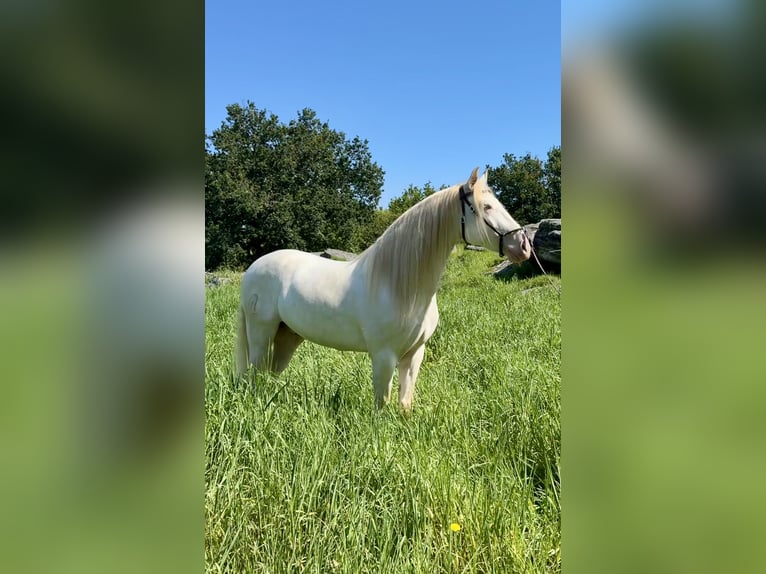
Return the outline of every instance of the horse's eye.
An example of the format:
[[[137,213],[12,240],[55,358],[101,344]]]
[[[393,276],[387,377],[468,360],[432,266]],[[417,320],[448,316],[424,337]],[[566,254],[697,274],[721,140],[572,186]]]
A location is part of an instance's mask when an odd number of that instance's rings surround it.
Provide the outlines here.
[[[486,206],[485,204],[485,210],[488,211],[492,209],[492,205],[487,204]]]

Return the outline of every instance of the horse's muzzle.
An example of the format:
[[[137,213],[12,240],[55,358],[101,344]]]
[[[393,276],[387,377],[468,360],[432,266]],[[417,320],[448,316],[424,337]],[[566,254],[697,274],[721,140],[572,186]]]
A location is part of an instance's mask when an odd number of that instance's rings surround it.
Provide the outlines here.
[[[531,244],[523,228],[513,233],[506,235],[503,239],[503,250],[506,257],[514,263],[520,263],[527,260],[531,257],[532,249]]]

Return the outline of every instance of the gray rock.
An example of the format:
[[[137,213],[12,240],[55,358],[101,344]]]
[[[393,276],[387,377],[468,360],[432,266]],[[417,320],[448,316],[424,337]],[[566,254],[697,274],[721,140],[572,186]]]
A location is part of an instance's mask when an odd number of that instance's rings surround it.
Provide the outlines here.
[[[206,285],[208,287],[218,287],[227,283],[231,282],[230,278],[219,277],[211,274],[205,273]]]
[[[561,219],[545,219],[539,222],[538,227],[533,240],[533,246],[538,258],[547,272],[552,272],[560,273],[561,269]]]
[[[534,223],[530,224],[524,225],[524,229],[528,238],[534,245],[534,239],[538,230],[539,223]]]
[[[488,273],[494,274],[495,275],[499,275],[508,270],[513,266],[512,262],[506,259],[502,261],[497,265],[492,268]]]
[[[331,259],[345,261],[350,261],[356,258],[357,254],[336,249],[328,248],[321,252],[313,253],[321,257]]]
[[[529,224],[524,226],[525,231],[532,244],[535,253],[546,273],[553,273],[560,274],[561,270],[561,219],[544,219],[537,223]],[[513,277],[525,278],[541,274],[541,270],[534,258],[533,256],[529,260],[517,265],[504,261],[491,271],[497,278],[506,279]]]

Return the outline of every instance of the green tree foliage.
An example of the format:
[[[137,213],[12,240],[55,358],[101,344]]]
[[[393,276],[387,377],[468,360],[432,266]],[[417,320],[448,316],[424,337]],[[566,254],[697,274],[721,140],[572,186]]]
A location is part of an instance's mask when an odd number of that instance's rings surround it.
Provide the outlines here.
[[[400,196],[393,199],[389,202],[388,210],[396,217],[397,217],[422,200],[439,190],[432,186],[431,182],[427,182],[422,189],[413,185],[409,185]]]
[[[547,217],[561,217],[561,146],[555,146],[548,151],[547,158],[544,167],[544,184],[550,198],[551,203],[555,206],[555,212]]]
[[[400,214],[438,190],[429,181],[422,187],[410,185],[384,209],[376,209],[381,193],[384,171],[371,159],[367,140],[349,139],[319,120],[313,110],[305,109],[285,125],[276,116],[249,104],[227,106],[227,118],[206,140],[205,158],[206,162],[206,268],[243,268],[261,255],[280,248],[294,248],[312,251],[332,247],[358,252],[372,244]],[[561,147],[550,148],[545,162],[528,154],[522,157],[506,154],[501,165],[490,169],[489,180],[500,199],[519,222],[525,224],[549,217],[561,217]]]
[[[314,111],[306,108],[287,124],[280,123],[277,117],[249,103],[243,107],[237,104],[227,106],[227,117],[219,128],[207,139],[205,192],[206,208],[206,267],[210,269],[222,267],[243,268],[261,255],[280,248],[293,248],[311,251],[327,248],[355,249],[364,229],[372,227],[376,219],[376,207],[381,194],[384,172],[371,158],[367,141],[358,138],[348,139],[344,133],[333,130],[318,119]]]
[[[549,150],[545,163],[530,154],[518,158],[512,154],[505,154],[501,166],[489,169],[489,183],[497,193],[498,197],[515,219],[522,224],[533,223],[546,218],[561,218],[561,146],[555,146]]]
[[[354,236],[352,243],[357,251],[362,251],[368,247],[403,213],[420,201],[438,191],[428,182],[421,188],[410,184],[401,195],[391,200],[387,209],[379,209],[375,211],[374,217],[370,225],[366,227],[359,227]]]
[[[353,251],[360,252],[373,244],[393,222],[398,217],[388,209],[379,209],[375,211],[371,224],[367,226],[359,226],[356,230],[352,241]]]

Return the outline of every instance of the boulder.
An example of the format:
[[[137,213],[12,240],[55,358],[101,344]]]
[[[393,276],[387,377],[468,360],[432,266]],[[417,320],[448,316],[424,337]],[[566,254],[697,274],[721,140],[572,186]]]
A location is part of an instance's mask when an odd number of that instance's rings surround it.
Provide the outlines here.
[[[230,278],[216,276],[211,273],[206,272],[205,275],[206,287],[218,287],[227,283],[231,282]]]
[[[539,222],[533,241],[533,246],[539,260],[547,272],[552,272],[560,273],[561,269],[561,219],[544,219]]]
[[[356,258],[357,254],[336,249],[328,248],[323,251],[319,252],[315,252],[314,254],[324,258],[333,259],[333,260],[350,261]]]
[[[534,243],[534,239],[536,235],[539,225],[539,223],[528,224],[523,226],[526,234],[530,241]]]
[[[561,219],[544,219],[537,223],[529,224],[524,226],[525,231],[533,246],[534,251],[546,273],[561,274]],[[495,277],[507,279],[514,276],[522,278],[533,276],[542,273],[533,255],[529,260],[517,265],[504,261],[492,270]]]

